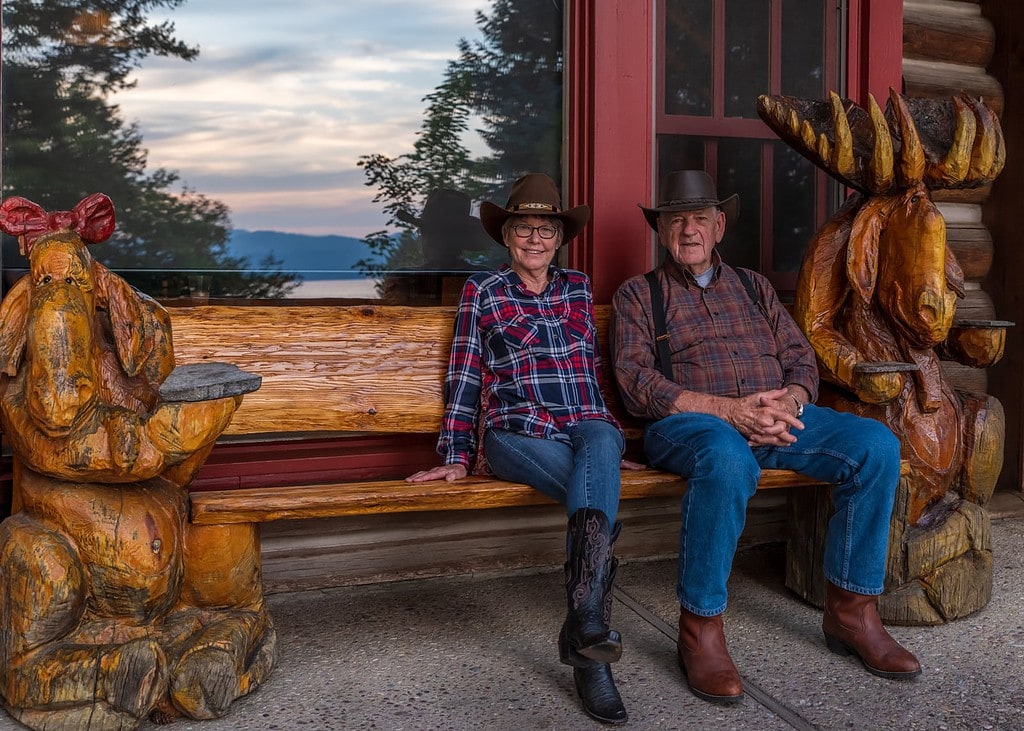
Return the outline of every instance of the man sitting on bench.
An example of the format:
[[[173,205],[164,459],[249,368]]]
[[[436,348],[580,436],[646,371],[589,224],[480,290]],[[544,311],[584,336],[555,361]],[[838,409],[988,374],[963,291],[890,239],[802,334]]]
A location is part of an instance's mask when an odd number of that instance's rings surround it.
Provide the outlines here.
[[[736,195],[720,201],[711,178],[701,170],[670,173],[662,187],[659,206],[641,209],[669,254],[655,272],[626,280],[614,296],[612,336],[616,377],[628,412],[651,421],[644,432],[644,450],[653,467],[679,474],[689,482],[682,503],[677,594],[680,604],[678,661],[693,693],[707,701],[737,703],[743,695],[741,680],[726,647],[722,618],[727,599],[727,583],[749,500],[754,495],[762,468],[789,469],[832,483],[835,512],[829,524],[824,560],[826,588],[823,628],[828,648],[840,654],[855,653],[869,672],[885,678],[908,679],[920,674],[920,664],[886,632],[877,613],[877,596],[883,591],[890,517],[900,473],[900,444],[888,427],[878,421],[813,405],[819,383],[814,352],[764,276],[725,265],[715,248],[739,211]]]

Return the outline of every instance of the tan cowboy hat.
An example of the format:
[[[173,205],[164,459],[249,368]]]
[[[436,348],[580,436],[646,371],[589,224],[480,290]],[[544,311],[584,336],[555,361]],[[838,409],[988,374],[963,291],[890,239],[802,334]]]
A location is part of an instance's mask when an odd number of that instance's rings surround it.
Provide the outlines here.
[[[505,246],[502,236],[502,226],[508,218],[514,215],[526,216],[530,215],[551,217],[562,221],[564,228],[562,243],[566,243],[579,234],[590,218],[590,208],[586,204],[567,210],[562,210],[559,194],[554,182],[549,176],[539,173],[531,173],[521,177],[513,184],[506,206],[502,208],[488,201],[483,202],[480,207],[480,218],[484,228],[492,239]]]
[[[649,208],[638,204],[650,226],[657,232],[659,214],[663,212],[671,212],[695,210],[711,207],[718,207],[725,213],[727,222],[732,223],[739,217],[739,196],[735,194],[723,200],[719,200],[715,184],[706,172],[699,170],[683,170],[669,173],[662,183],[660,201],[657,206]]]

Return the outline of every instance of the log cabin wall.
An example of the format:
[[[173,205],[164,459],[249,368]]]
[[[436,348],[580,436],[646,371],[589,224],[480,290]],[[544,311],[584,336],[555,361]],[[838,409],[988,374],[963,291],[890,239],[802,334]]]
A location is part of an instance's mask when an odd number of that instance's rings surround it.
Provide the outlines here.
[[[1020,131],[1007,121],[1003,79],[989,72],[998,47],[1005,39],[1001,23],[994,23],[990,6],[1004,6],[1005,13],[1020,0],[904,0],[903,63],[904,92],[911,96],[948,98],[961,91],[983,98],[1000,116],[1007,139],[1007,167],[994,185],[966,191],[937,191],[934,197],[947,223],[947,238],[965,273],[967,296],[958,305],[958,317],[976,319],[1009,319],[1021,324],[1009,332],[1006,359],[990,369],[975,369],[948,362],[945,370],[957,386],[990,393],[1000,400],[1007,415],[1004,466],[998,487],[1020,489],[1021,429],[1020,326],[1024,325],[1020,304],[1020,286],[1014,298],[1010,272],[1020,270],[1020,257],[1015,240],[1007,237],[1008,230],[991,225],[998,220],[993,211],[1006,206],[1002,192],[1020,167],[1009,140]]]
[[[1024,250],[1021,246],[1021,223],[1019,219],[1024,181],[1024,46],[1024,8],[1019,0],[981,0],[981,13],[995,29],[995,46],[993,56],[988,66],[989,73],[1001,84],[1003,91],[1002,125],[1006,138],[1007,162],[1003,172],[993,185],[991,195],[983,206],[983,220],[992,236],[994,247],[993,265],[984,283],[986,291],[991,293],[996,310],[1002,318],[1015,321],[1018,325],[1009,331],[1004,360],[990,369],[989,391],[1002,402],[1006,413],[1005,459],[999,489],[1024,491]]]

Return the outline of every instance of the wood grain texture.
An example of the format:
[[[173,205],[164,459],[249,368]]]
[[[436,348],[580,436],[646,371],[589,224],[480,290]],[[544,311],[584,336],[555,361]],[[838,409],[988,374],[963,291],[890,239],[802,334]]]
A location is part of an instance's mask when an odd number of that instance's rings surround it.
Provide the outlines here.
[[[382,513],[467,510],[554,504],[553,500],[526,485],[479,477],[471,477],[453,482],[408,483],[403,480],[357,482],[200,492],[191,494],[191,523],[206,525],[336,517]],[[655,470],[622,472],[621,500],[680,496],[683,490],[684,482],[676,475]],[[786,470],[764,470],[758,489],[773,489],[804,486],[819,486],[826,483]]]
[[[314,589],[408,579],[525,570],[551,570],[553,592],[565,561],[566,515],[560,506],[546,505],[467,511],[454,515],[449,512],[416,512],[274,522],[260,525],[265,593]],[[625,524],[614,552],[620,560],[674,559],[678,553],[679,529],[679,497],[623,501],[616,517]],[[814,490],[761,490],[748,502],[746,523],[740,539],[740,550],[755,545],[783,543],[787,539],[786,506],[789,496]]]
[[[974,96],[983,98],[985,102],[997,115],[1002,116],[1004,101],[1002,88],[998,81],[986,73],[982,68],[944,62],[905,58],[903,66],[904,92],[908,97],[936,98],[947,99],[953,95],[962,91]]]
[[[948,243],[963,271],[965,280],[981,281],[987,276],[992,264],[994,251],[991,235],[983,223],[954,225],[947,222],[946,230]]]
[[[360,307],[233,307],[213,306],[176,309],[171,313],[177,363],[225,361],[263,377],[262,388],[246,397],[226,434],[337,431],[406,432],[437,432],[442,412],[442,383],[450,348],[453,308]]]
[[[391,433],[437,433],[443,412],[443,383],[450,350],[455,307],[349,306],[333,307],[311,306],[260,307],[207,306],[175,308],[171,311],[176,363],[181,364],[224,361],[263,378],[261,389],[247,396],[224,434],[243,435],[349,431]],[[639,424],[624,414],[607,369],[605,395],[613,412],[620,415],[630,437],[639,434]],[[603,353],[607,353],[607,336],[610,305],[594,308]]]
[[[995,31],[990,21],[982,16],[977,5],[969,5],[962,3],[934,3],[906,2],[904,6],[903,51],[905,56],[939,60],[984,67],[992,57],[995,45]]]

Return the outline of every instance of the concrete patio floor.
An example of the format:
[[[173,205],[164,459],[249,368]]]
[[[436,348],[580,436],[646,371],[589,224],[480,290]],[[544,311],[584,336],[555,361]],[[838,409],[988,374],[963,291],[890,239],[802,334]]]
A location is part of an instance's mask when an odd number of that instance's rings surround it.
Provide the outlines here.
[[[636,561],[620,566],[612,623],[624,635],[625,653],[613,671],[631,718],[625,729],[749,729],[759,731],[798,729],[1024,729],[1024,501],[1014,494],[993,502],[994,589],[991,603],[973,616],[939,627],[893,627],[890,632],[918,655],[925,670],[917,682],[891,682],[867,674],[856,660],[829,654],[821,636],[819,611],[797,599],[783,587],[784,550],[779,544],[751,548],[738,555],[730,585],[731,597],[725,620],[731,652],[745,680],[747,696],[737,707],[720,707],[699,700],[687,690],[675,661],[675,561]],[[266,685],[235,703],[226,717],[205,723],[179,719],[170,726],[143,724],[142,729],[170,728],[176,731],[235,731],[369,729],[389,731],[485,729],[491,731],[608,728],[585,717],[574,691],[570,669],[558,663],[555,640],[564,611],[560,571],[421,580],[271,595],[267,598],[279,632],[280,662]],[[24,728],[1,714],[0,729]]]

